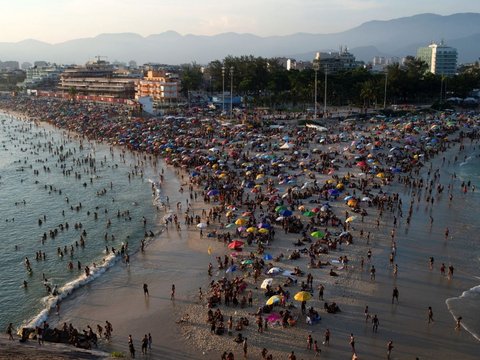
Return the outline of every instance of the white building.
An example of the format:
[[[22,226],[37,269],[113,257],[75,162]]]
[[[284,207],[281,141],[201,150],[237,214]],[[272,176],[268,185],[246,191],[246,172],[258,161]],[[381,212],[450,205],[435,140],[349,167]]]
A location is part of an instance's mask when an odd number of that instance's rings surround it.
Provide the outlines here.
[[[456,74],[457,70],[457,60],[458,54],[456,49],[445,45],[441,42],[440,44],[433,43],[427,47],[422,47],[417,50],[417,58],[427,63],[429,67],[429,71],[434,74],[448,76],[452,76]]]

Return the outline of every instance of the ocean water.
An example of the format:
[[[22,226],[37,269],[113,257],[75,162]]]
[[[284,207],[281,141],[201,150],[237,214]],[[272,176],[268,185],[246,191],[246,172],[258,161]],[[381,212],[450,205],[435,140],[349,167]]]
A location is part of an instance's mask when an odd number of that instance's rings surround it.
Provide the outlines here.
[[[476,284],[480,284],[480,241],[478,237],[479,221],[479,215],[478,206],[480,202],[480,151],[478,148],[467,151],[466,159],[463,159],[454,169],[456,175],[458,179],[457,184],[470,181],[471,185],[466,194],[461,195],[463,201],[453,214],[463,225],[465,236],[460,238],[459,250],[463,252],[464,261],[462,266],[462,270],[467,276],[471,277]],[[455,297],[450,298],[445,301],[454,318],[461,316],[464,329],[471,333],[480,342],[480,285],[476,285]],[[471,192],[473,186],[475,187],[475,191]]]
[[[83,141],[48,125],[37,125],[0,114],[0,329],[5,329],[10,321],[17,327],[27,325],[32,326],[42,322],[56,303],[80,287],[100,276],[123,258],[106,252],[106,247],[118,250],[126,243],[130,254],[138,250],[146,230],[159,234],[160,214],[157,208],[161,194],[154,184],[158,182],[161,169],[155,160],[114,149],[105,144]],[[57,296],[48,294],[46,284],[59,292]],[[45,253],[45,259],[36,260],[37,252]],[[84,270],[84,266],[89,266],[91,273],[87,278]],[[31,272],[25,264],[26,256],[30,262]],[[82,236],[86,246],[81,246]],[[74,269],[68,269],[71,261]],[[28,283],[27,287],[22,286],[24,281]]]

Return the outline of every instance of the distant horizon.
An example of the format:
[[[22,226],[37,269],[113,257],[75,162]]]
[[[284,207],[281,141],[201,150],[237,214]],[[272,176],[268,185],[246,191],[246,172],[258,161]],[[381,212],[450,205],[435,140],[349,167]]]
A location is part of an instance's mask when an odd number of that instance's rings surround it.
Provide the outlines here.
[[[16,2],[0,0],[4,10],[0,15],[3,30],[0,34],[0,42],[16,43],[27,40],[35,40],[50,44],[57,44],[76,39],[92,38],[100,34],[133,33],[145,37],[170,31],[183,35],[210,36],[228,33],[251,34],[261,37],[282,36],[300,33],[315,34],[326,34],[342,32],[370,21],[384,21],[423,14],[433,14],[444,16],[460,13],[479,13],[478,4],[470,0],[436,0],[433,9],[431,1],[401,0],[391,0],[387,2],[380,0],[337,0],[333,2],[325,0],[245,0],[241,2],[210,0],[199,2],[195,0],[143,0],[140,6],[132,6],[128,0],[41,0],[24,0]]]
[[[52,45],[56,45],[75,40],[89,39],[93,39],[103,35],[126,35],[126,34],[139,36],[143,38],[147,38],[151,36],[159,35],[167,33],[174,33],[183,37],[191,36],[206,37],[211,37],[229,34],[250,35],[261,38],[289,36],[299,34],[322,35],[336,34],[350,30],[370,22],[383,22],[422,15],[449,16],[468,13],[475,14],[480,14],[480,12],[467,11],[465,12],[456,12],[449,14],[442,14],[430,12],[426,13],[420,13],[404,16],[394,17],[386,19],[373,19],[333,32],[312,32],[298,31],[290,33],[266,35],[262,35],[251,32],[227,31],[217,33],[209,34],[182,33],[173,29],[168,29],[154,33],[144,34],[133,31],[129,31],[109,32],[107,31],[82,37],[72,38],[57,42],[51,42],[32,37],[14,41],[4,41],[0,40],[0,42],[13,44],[30,41],[36,41]],[[439,42],[443,39],[437,39],[432,42]]]

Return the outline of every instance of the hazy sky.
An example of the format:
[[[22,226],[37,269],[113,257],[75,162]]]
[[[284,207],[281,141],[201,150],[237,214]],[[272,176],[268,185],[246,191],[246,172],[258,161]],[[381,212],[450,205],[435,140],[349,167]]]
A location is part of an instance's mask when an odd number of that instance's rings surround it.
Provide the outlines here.
[[[336,32],[348,29],[370,20],[384,20],[426,12],[444,15],[461,12],[480,12],[479,0],[129,0],[0,0],[1,9],[0,16],[1,30],[0,41],[14,42],[26,39],[36,39],[52,43],[56,43],[76,38],[92,37],[101,33],[132,32],[145,36],[171,30],[184,34],[211,35],[226,32],[250,33],[262,36],[293,34],[297,32],[324,33]]]

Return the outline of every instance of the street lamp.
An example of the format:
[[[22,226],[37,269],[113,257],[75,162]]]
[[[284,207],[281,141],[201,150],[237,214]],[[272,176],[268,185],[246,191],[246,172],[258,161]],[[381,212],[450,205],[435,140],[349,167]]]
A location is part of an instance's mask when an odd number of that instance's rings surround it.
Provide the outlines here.
[[[320,66],[318,60],[314,60],[313,63],[313,67],[315,74],[314,94],[314,120],[318,119],[317,118],[317,74]]]
[[[388,70],[386,70],[385,72],[385,76],[384,93],[384,97],[383,108],[386,109],[387,90],[388,74]]]
[[[221,71],[222,69],[222,113],[224,113],[225,109],[224,110],[225,102],[225,95],[224,97],[225,91],[225,66],[222,66]]]
[[[233,108],[233,74],[234,68],[232,67],[234,66],[230,67],[230,82],[231,87],[230,92],[230,120],[232,120]]]
[[[326,117],[327,105],[327,89],[328,71],[327,64],[325,64],[325,69],[324,67],[325,74],[325,78],[324,95],[324,110],[323,108],[324,115],[322,116]]]

